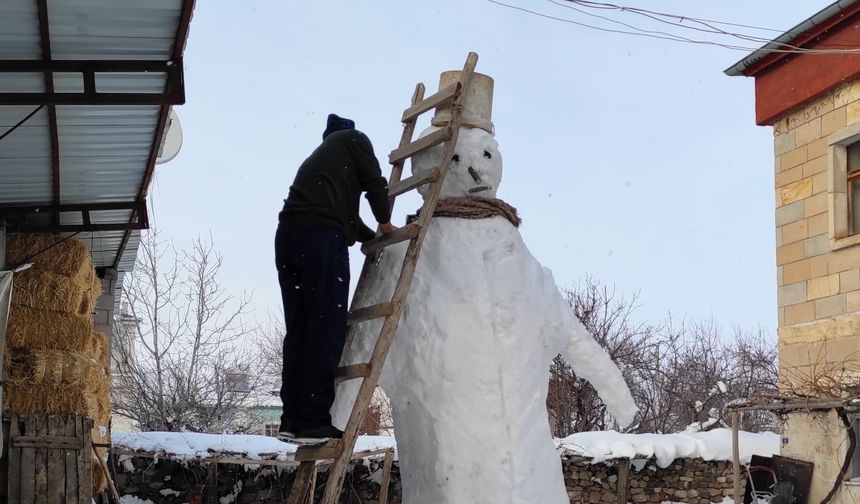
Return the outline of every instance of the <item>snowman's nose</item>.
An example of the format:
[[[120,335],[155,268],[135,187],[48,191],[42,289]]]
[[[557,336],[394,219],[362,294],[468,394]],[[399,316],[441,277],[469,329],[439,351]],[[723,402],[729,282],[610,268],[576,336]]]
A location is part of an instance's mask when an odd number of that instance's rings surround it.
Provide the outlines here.
[[[476,183],[480,184],[481,183],[481,179],[479,175],[476,170],[473,167],[469,166],[468,171],[472,177],[475,182]]]

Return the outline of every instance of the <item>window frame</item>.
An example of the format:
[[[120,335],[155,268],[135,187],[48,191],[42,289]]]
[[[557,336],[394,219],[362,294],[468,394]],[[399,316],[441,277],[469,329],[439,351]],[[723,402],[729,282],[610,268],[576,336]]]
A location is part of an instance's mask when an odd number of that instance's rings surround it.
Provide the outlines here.
[[[828,138],[827,168],[828,172],[829,213],[828,217],[829,225],[829,235],[831,239],[831,248],[835,250],[860,244],[860,223],[852,223],[852,184],[856,181],[860,181],[860,171],[853,173],[849,178],[848,169],[848,147],[853,144],[860,143],[860,121],[832,134]],[[852,227],[858,224],[856,231]]]

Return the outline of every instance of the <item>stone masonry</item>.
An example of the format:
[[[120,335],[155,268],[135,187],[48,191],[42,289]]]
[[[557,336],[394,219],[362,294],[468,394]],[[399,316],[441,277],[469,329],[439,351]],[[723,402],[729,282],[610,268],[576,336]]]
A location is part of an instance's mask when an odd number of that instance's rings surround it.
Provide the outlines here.
[[[217,479],[210,478],[212,473],[205,464],[136,458],[116,467],[116,482],[120,495],[133,495],[156,503],[215,502],[232,494],[236,503],[283,503],[292,484],[292,471],[267,468],[246,468],[231,464],[218,465]],[[659,468],[653,460],[634,461],[628,473],[628,501],[640,504],[667,501],[701,504],[721,503],[725,497],[731,497],[733,484],[731,462],[708,462],[698,459],[678,459],[668,468]],[[618,503],[618,463],[628,464],[627,460],[596,464],[568,459],[562,461],[567,490],[572,504]],[[353,466],[345,484],[349,491],[343,493],[351,504],[377,502],[379,496],[380,462],[374,460]],[[401,502],[399,470],[395,461],[392,473],[388,503],[397,504]],[[321,472],[316,486],[321,489],[325,481],[325,474]]]

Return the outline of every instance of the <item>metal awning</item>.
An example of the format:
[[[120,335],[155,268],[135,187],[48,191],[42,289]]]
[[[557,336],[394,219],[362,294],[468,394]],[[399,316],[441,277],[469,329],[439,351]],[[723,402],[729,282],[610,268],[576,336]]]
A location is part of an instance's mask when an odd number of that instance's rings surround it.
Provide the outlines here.
[[[0,3],[0,218],[6,221],[8,232],[41,232],[76,233],[76,237],[90,244],[95,265],[126,271],[132,268],[141,230],[148,227],[146,199],[171,106],[185,103],[182,58],[194,4],[191,0],[5,0]]]

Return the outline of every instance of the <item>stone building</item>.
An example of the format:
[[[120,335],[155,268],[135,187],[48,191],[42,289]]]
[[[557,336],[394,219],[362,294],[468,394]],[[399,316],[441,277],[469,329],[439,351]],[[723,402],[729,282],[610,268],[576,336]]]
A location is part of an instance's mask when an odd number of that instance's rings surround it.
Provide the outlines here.
[[[860,33],[860,0],[843,0],[833,3],[725,71],[728,75],[754,77],[756,124],[774,128],[775,209],[780,375],[784,394],[831,398],[858,395],[860,382],[860,52]],[[856,502],[860,496],[860,449],[850,453],[849,431],[835,411],[789,413],[784,426],[782,455],[815,463],[809,502],[820,502],[840,479],[845,481],[832,500],[838,503]],[[854,457],[845,477],[840,473],[847,457]],[[858,418],[847,417],[858,435]],[[800,47],[800,52],[773,52]]]

